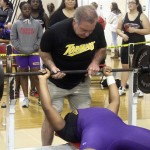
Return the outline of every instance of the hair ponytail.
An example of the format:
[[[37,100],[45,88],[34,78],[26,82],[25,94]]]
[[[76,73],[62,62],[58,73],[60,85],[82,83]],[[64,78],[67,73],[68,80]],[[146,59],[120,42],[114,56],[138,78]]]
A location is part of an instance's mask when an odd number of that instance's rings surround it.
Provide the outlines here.
[[[9,8],[13,9],[13,5],[11,1],[7,0],[3,0]]]
[[[142,7],[139,1],[140,0],[135,0],[136,4],[137,5],[138,5],[137,9],[141,14],[143,12]]]
[[[137,9],[141,14],[143,12],[141,4],[139,2]]]

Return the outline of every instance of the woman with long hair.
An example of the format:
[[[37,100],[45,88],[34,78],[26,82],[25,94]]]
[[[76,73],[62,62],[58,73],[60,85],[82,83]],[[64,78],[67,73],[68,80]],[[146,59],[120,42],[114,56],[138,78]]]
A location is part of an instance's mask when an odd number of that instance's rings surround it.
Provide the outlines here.
[[[73,17],[76,9],[78,6],[78,1],[76,0],[62,0],[62,1],[58,9],[54,12],[49,21],[49,26],[51,26],[56,23],[65,19]]]
[[[110,7],[111,11],[111,12],[108,18],[109,27],[111,32],[112,38],[113,46],[117,46],[118,45],[117,42],[117,37],[118,35],[116,31],[117,26],[119,17],[121,14],[121,12],[119,8],[118,9],[118,4],[116,2],[112,2]],[[119,56],[119,50],[120,49],[116,48],[114,50],[114,56],[110,58],[112,58],[112,59],[120,57]]]
[[[41,23],[42,27],[46,29],[48,28],[48,17],[46,13],[45,12],[44,8],[43,7],[42,0],[28,0],[28,2],[31,6],[31,14],[32,18],[33,18],[37,20]]]
[[[128,2],[128,6],[129,12],[126,13],[126,15],[120,17],[118,24],[117,31],[117,32],[122,38],[122,44],[136,43],[141,42],[145,42],[145,37],[144,35],[150,34],[150,23],[146,15],[142,12],[142,8],[140,3],[139,0],[129,0]],[[121,50],[121,60],[122,68],[125,69],[129,68],[128,59],[128,47],[122,47]],[[125,88],[128,78],[128,74],[127,72],[123,72],[121,76],[121,86],[119,89],[119,93],[120,95],[124,95],[126,92],[126,88]],[[134,48],[134,55],[133,59],[135,58],[138,53],[141,49],[143,45],[141,44],[139,45],[135,45]],[[135,61],[133,67],[137,67],[137,63]],[[139,96],[143,96],[143,93],[139,91]]]
[[[49,20],[50,18],[54,12],[55,10],[55,5],[53,3],[49,3],[48,5],[47,3],[47,9],[49,13]]]

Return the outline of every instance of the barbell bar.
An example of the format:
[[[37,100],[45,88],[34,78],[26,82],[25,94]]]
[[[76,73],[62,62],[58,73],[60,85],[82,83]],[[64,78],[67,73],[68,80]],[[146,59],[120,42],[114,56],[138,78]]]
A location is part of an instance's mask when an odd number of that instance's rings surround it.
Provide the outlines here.
[[[2,97],[4,85],[4,77],[8,77],[23,76],[39,75],[43,75],[47,73],[45,72],[39,72],[41,71],[33,72],[24,72],[8,73],[4,73],[2,66],[1,64],[0,67],[0,100]],[[144,75],[148,73],[149,75],[150,71],[150,65],[146,65],[148,66],[142,66],[139,68],[138,68],[121,69],[121,68],[116,69],[112,69],[112,72],[130,72],[134,71],[140,75],[143,74],[141,75],[145,74]],[[79,74],[86,73],[89,71],[85,70],[65,70],[63,71],[59,71],[64,73],[67,74]],[[102,67],[99,72],[99,73],[103,72],[103,71]],[[51,72],[51,76],[52,75],[55,73]],[[150,92],[148,89],[148,93]],[[98,73],[97,75],[99,75]]]
[[[43,75],[47,73],[45,71],[44,73],[39,71],[35,72],[24,72],[8,73],[4,73],[2,66],[1,64],[0,67],[0,101],[1,99],[3,94],[4,82],[4,77],[8,77],[23,76],[38,75]],[[112,69],[112,72],[131,72],[135,71],[138,75],[140,79],[142,75],[142,77],[146,78],[148,75],[148,81],[149,81],[150,71],[150,65],[146,65],[148,66],[142,66],[139,68],[135,68],[123,69],[117,68],[119,69]],[[64,73],[67,74],[79,74],[86,73],[89,71],[85,70],[66,70],[62,71],[59,71]],[[147,86],[149,82],[148,82],[147,82],[142,86],[146,87],[144,89],[146,92],[146,93],[150,93],[150,90],[148,86],[147,88]],[[103,72],[103,71],[102,67],[99,72],[99,73]],[[139,84],[142,79],[143,81],[143,78],[139,80],[138,81]],[[142,89],[141,87],[141,91],[143,91],[143,87]],[[51,75],[53,74],[55,73],[51,73]],[[98,73],[97,75],[99,75]],[[146,74],[146,77],[145,76]]]
[[[0,98],[1,100],[3,91],[4,83],[4,77],[8,77],[23,76],[38,75],[43,75],[47,73],[45,71],[44,73],[39,71],[35,72],[24,72],[8,73],[4,73],[2,66],[1,64],[0,66],[0,89],[1,87],[0,92]],[[150,74],[150,65],[146,65],[148,66],[142,66],[139,68],[135,68],[123,69],[117,68],[119,69],[112,69],[112,72],[130,72],[134,71],[140,76],[142,75],[140,74],[145,75]],[[66,74],[77,74],[86,73],[89,71],[85,70],[63,70],[65,71],[60,71]],[[103,72],[103,71],[102,67],[99,72],[99,73],[102,72]],[[150,92],[148,88],[147,93],[150,93]],[[55,74],[53,73],[52,73],[50,74]]]
[[[25,76],[38,75],[43,75],[47,73],[40,72],[36,71],[38,72],[23,72],[9,73],[4,73],[4,76],[7,77],[21,76]]]
[[[134,71],[141,72],[149,73],[150,71],[150,66],[141,66],[141,68],[134,68],[124,69],[120,68],[116,69],[112,69],[111,73],[112,72],[130,72]],[[8,73],[4,73],[5,78],[6,77],[19,76],[25,76],[38,75],[42,75],[47,74],[42,72],[38,71],[40,72],[36,71],[38,72],[24,72]],[[65,70],[63,71],[59,71],[56,73],[60,72],[67,74],[80,74],[89,72],[86,70]],[[103,72],[103,69],[99,69],[101,70],[97,73],[99,73]],[[55,73],[51,72],[51,75],[54,75]]]

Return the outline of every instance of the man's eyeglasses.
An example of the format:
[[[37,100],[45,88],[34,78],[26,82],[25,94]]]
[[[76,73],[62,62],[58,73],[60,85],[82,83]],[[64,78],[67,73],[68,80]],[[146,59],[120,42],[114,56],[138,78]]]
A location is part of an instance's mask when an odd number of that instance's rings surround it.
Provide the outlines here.
[[[131,1],[133,2],[128,2],[128,4],[136,4],[136,2],[135,2]]]

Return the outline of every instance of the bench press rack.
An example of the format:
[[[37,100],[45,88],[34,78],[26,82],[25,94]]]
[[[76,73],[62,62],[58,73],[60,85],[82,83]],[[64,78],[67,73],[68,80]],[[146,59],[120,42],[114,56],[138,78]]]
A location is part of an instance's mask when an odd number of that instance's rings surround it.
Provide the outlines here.
[[[14,137],[15,131],[14,133],[15,128],[14,125],[14,121],[15,109],[16,99],[11,99],[11,95],[13,91],[14,92],[12,87],[14,86],[14,76],[7,78],[7,108],[6,125],[6,150],[14,150],[15,148],[14,141]],[[137,72],[132,71],[131,73],[130,71],[129,82],[129,89],[128,114],[128,124],[135,125],[136,125],[137,115],[137,99],[138,95],[137,91],[135,87],[136,84],[133,83],[136,73]],[[55,146],[47,146],[36,148],[27,148],[15,149],[18,150],[77,150],[76,148],[69,143],[67,143],[67,144]],[[11,73],[12,72],[11,68],[12,58],[11,54],[12,52],[10,47],[7,47],[7,55],[6,59],[7,63],[7,67],[6,71],[7,73]],[[131,53],[130,58],[133,56]]]

